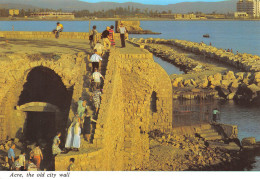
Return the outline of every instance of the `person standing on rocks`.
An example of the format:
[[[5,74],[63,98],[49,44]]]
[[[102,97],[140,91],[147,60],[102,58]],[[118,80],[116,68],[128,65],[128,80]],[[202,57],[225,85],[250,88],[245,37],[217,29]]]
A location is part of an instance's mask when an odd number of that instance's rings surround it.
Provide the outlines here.
[[[127,31],[126,27],[123,26],[123,23],[121,23],[119,29],[121,42],[121,46],[122,48],[126,47],[125,42],[126,35]]]
[[[90,46],[92,50],[95,46],[98,40],[98,31],[96,29],[96,25],[94,25],[92,30],[91,30],[89,35],[90,45]]]
[[[14,152],[15,146],[14,142],[9,149],[8,152],[8,159],[9,169],[10,171],[13,170],[13,164],[15,161],[15,153]]]
[[[99,69],[99,65],[101,67],[102,58],[98,55],[96,48],[94,51],[94,54],[91,56],[90,61],[92,64],[92,71],[93,73],[95,68]]]
[[[111,45],[109,38],[109,33],[110,27],[106,27],[106,31],[105,29],[102,33],[101,39],[102,37],[103,43],[105,50],[109,50]]]
[[[215,121],[219,120],[219,112],[217,108],[213,109],[213,113],[212,111],[213,115],[213,122],[217,122]]]

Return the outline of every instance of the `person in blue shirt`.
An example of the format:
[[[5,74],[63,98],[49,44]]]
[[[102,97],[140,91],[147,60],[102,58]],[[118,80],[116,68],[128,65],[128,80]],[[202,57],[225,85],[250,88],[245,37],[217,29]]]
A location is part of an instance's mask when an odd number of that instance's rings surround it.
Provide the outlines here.
[[[8,156],[9,170],[12,170],[14,168],[12,167],[14,162],[15,162],[15,153],[14,152],[15,146],[14,142],[9,149],[8,152]]]

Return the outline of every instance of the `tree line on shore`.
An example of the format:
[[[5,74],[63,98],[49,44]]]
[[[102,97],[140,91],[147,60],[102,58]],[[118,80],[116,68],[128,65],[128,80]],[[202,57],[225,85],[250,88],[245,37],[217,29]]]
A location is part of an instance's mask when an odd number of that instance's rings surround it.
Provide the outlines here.
[[[162,14],[170,14],[174,13],[171,10],[165,11],[152,10],[147,8],[145,9],[141,9],[128,6],[127,8],[119,7],[113,8],[115,9],[104,10],[94,11],[92,12],[88,10],[75,10],[71,12],[74,13],[74,14],[76,18],[89,17],[107,18],[118,17],[116,16],[125,17],[134,17],[138,16],[145,17],[159,17],[161,13]],[[47,9],[40,8],[38,9],[21,9],[19,13],[19,15],[14,15],[14,17],[26,17],[24,16],[30,17],[31,13],[40,12],[63,12],[63,10],[61,9],[53,9],[45,8]],[[9,9],[8,9],[2,8],[4,9],[0,9],[0,17],[9,17]],[[198,15],[204,14],[201,12],[191,12],[189,13],[196,14],[200,14]]]

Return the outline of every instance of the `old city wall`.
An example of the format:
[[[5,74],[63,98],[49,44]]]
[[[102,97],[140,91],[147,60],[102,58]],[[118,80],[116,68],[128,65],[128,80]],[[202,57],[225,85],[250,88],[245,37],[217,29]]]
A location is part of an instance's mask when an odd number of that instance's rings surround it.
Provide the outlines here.
[[[152,55],[146,51],[140,54],[124,54],[117,50],[112,49],[110,53],[109,61],[107,66],[105,84],[103,90],[102,99],[99,116],[94,138],[94,144],[96,151],[85,154],[74,156],[56,156],[55,163],[56,170],[65,170],[70,157],[74,157],[78,161],[77,170],[131,170],[142,169],[148,165],[149,157],[149,143],[148,132],[155,129],[166,131],[172,129],[172,92],[170,79],[167,74],[160,66],[153,62]],[[156,94],[154,99],[152,99],[153,93]]]
[[[49,38],[54,38],[54,34],[52,32],[48,32],[28,31],[1,31],[0,33],[0,37],[8,39],[12,38],[19,39],[32,39]],[[89,33],[83,32],[63,32],[61,33],[59,38],[64,39],[84,39],[88,40],[89,38]],[[119,34],[115,34],[115,39],[119,39],[120,37],[120,35]],[[101,34],[99,34],[99,37],[101,37]]]
[[[70,157],[74,157],[78,162],[76,170],[131,170],[140,169],[148,165],[149,155],[149,143],[148,132],[155,129],[159,129],[163,131],[169,131],[172,127],[172,87],[170,79],[165,71],[157,64],[153,62],[152,54],[145,50],[138,54],[127,54],[121,52],[117,49],[112,49],[110,53],[109,61],[107,66],[105,84],[100,109],[100,113],[95,133],[93,148],[75,156],[58,156],[55,160],[55,166],[56,170],[65,170]],[[23,130],[24,123],[26,119],[26,113],[16,109],[17,103],[22,92],[29,73],[34,69],[38,67],[44,67],[49,69],[59,76],[67,89],[73,89],[73,93],[69,115],[70,119],[74,112],[76,102],[82,94],[83,90],[83,75],[86,74],[86,62],[89,56],[81,51],[80,53],[68,55],[63,55],[59,57],[40,54],[35,55],[21,54],[10,54],[6,55],[6,60],[1,61],[1,68],[0,73],[3,78],[0,79],[0,120],[1,124],[0,133],[0,139],[4,141],[7,137],[17,137],[17,133],[19,129]],[[44,38],[54,38],[52,33],[46,32],[1,32],[0,36],[8,39],[23,38],[27,39]],[[63,32],[61,38],[65,38],[88,39],[87,33],[67,33]]]

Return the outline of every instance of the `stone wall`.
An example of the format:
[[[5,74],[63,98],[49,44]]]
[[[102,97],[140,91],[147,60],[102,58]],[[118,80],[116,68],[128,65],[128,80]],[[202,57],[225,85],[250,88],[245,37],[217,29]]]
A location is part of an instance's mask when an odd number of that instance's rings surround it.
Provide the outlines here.
[[[26,31],[0,31],[0,37],[2,37],[8,39],[33,39],[50,38],[55,38],[55,35],[51,32],[44,32],[30,31],[32,32]],[[84,39],[88,40],[89,38],[89,33],[81,32],[61,32],[59,38],[64,39]],[[115,39],[120,39],[120,35],[117,33],[115,33]],[[101,37],[101,34],[99,34],[99,37]]]
[[[16,135],[19,130],[23,130],[26,114],[22,111],[16,110],[15,108],[18,104],[20,94],[23,90],[23,86],[25,83],[29,72],[36,67],[45,67],[51,69],[55,73],[61,77],[63,83],[67,89],[72,87],[74,89],[72,99],[72,101],[77,101],[81,95],[82,91],[83,81],[83,74],[85,74],[85,70],[84,59],[86,57],[85,53],[80,53],[73,55],[65,55],[61,56],[59,60],[55,60],[51,57],[47,55],[47,56],[41,54],[32,56],[24,54],[13,54],[7,55],[3,57],[9,60],[2,60],[0,63],[1,68],[0,71],[1,76],[0,99],[0,118],[1,122],[0,133],[0,140],[5,140],[7,136],[12,138],[17,137]],[[71,114],[73,113],[71,109]]]
[[[96,128],[93,143],[96,151],[75,156],[75,159],[83,162],[78,163],[77,170],[132,170],[141,169],[147,167],[149,160],[149,143],[148,132],[154,129],[159,129],[163,131],[169,131],[172,127],[172,92],[170,79],[165,71],[153,61],[151,54],[144,50],[141,54],[125,54],[116,49],[111,49],[110,56],[108,62],[105,79],[105,85],[103,89],[102,99],[98,121]],[[66,170],[70,156],[60,156],[55,158],[55,164],[56,170]],[[156,93],[155,104],[157,110],[151,110],[151,99],[153,92]]]
[[[124,53],[117,49],[111,49],[110,55],[107,67],[104,90],[101,103],[99,116],[94,137],[94,143],[92,149],[87,149],[80,154],[74,156],[62,155],[55,158],[55,166],[56,170],[67,170],[69,158],[74,157],[78,163],[75,170],[132,170],[144,168],[148,165],[149,157],[149,143],[148,132],[155,129],[159,129],[163,131],[169,131],[172,127],[172,87],[170,79],[166,72],[157,64],[153,62],[152,54],[145,50],[138,54],[132,53]],[[45,67],[51,70],[60,77],[67,89],[73,88],[72,102],[69,113],[70,118],[74,115],[75,103],[81,97],[83,89],[83,77],[86,73],[86,65],[85,61],[89,60],[89,56],[82,52],[76,54],[62,55],[59,59],[43,54],[35,54],[31,55],[23,54],[7,54],[4,58],[9,59],[0,61],[0,73],[2,77],[0,80],[0,140],[4,140],[8,137],[15,137],[18,130],[23,128],[26,116],[24,112],[15,109],[28,75],[31,70],[37,67]],[[2,32],[1,36],[7,38],[54,38],[52,33],[46,32]],[[83,33],[64,33],[63,38],[73,38],[86,39],[87,35]]]

